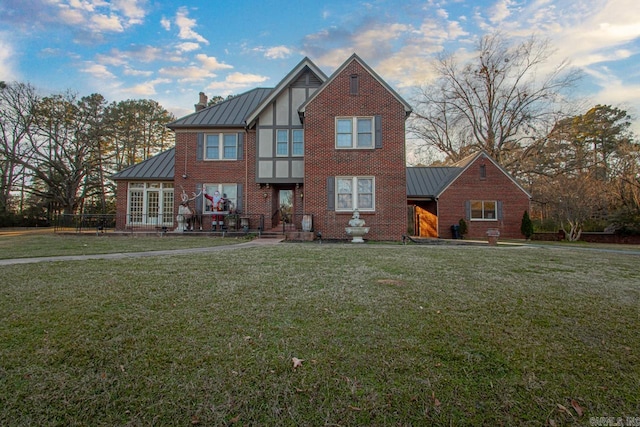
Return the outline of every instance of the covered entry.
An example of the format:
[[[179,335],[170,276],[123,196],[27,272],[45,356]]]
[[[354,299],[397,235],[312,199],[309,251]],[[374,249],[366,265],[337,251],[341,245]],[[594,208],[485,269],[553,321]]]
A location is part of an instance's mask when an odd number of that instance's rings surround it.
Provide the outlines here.
[[[435,201],[430,202],[421,202],[411,205],[409,211],[410,213],[409,224],[413,226],[413,235],[421,237],[427,237],[438,238],[438,229],[437,206]]]

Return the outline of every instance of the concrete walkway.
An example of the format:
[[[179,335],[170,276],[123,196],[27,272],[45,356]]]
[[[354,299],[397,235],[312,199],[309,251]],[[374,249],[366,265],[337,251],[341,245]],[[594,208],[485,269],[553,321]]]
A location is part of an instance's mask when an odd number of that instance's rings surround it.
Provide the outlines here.
[[[107,259],[111,260],[135,258],[158,256],[185,255],[200,253],[204,253],[217,252],[225,250],[242,249],[272,245],[280,243],[283,239],[269,238],[259,238],[248,242],[230,245],[225,245],[209,247],[179,249],[171,250],[148,251],[140,252],[114,253],[101,254],[79,255],[39,257],[27,258],[4,259],[0,260],[0,266],[37,263],[46,262],[73,261],[77,261],[99,259]]]

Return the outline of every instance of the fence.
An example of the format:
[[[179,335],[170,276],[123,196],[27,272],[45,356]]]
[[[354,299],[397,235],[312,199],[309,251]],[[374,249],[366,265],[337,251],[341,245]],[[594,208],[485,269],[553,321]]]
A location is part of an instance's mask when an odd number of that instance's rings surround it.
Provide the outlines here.
[[[96,214],[61,214],[54,221],[54,232],[64,232],[62,231],[81,233],[94,232],[98,233],[119,232],[170,232],[176,230],[177,224],[173,217],[167,222],[160,215],[150,216],[138,214],[134,215]],[[224,216],[224,228],[219,231],[246,233],[262,232],[264,228],[264,216],[260,214],[230,214]],[[186,224],[188,232],[211,232],[211,215],[193,216]]]

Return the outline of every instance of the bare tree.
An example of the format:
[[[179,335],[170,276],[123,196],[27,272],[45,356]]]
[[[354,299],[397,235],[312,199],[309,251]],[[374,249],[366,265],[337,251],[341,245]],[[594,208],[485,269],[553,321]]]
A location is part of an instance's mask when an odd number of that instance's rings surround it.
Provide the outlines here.
[[[39,100],[35,89],[31,85],[20,83],[9,83],[1,82],[0,87],[0,215],[9,212],[12,191],[20,189],[21,199],[21,206],[25,195],[23,190],[25,177],[24,171],[19,159],[30,159],[28,137],[33,125],[33,111]]]
[[[423,87],[415,100],[414,114],[409,125],[410,131],[424,141],[425,145],[445,154],[451,161],[457,161],[474,151],[485,150],[507,169],[513,172],[518,171],[522,159],[530,155],[561,114],[563,100],[563,92],[573,86],[580,77],[579,71],[570,68],[568,62],[561,62],[545,75],[540,74],[552,52],[547,42],[533,36],[518,44],[513,44],[499,32],[483,37],[472,60],[460,63],[455,56],[443,56],[435,63],[437,78],[434,84]]]

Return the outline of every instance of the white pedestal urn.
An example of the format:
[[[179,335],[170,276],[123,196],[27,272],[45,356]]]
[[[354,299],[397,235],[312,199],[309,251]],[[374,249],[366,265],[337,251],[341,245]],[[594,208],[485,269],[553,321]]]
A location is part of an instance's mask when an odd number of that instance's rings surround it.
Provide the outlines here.
[[[349,226],[344,228],[347,234],[352,237],[351,243],[364,243],[363,236],[369,233],[370,227],[365,227],[365,221],[360,218],[358,210],[355,210],[352,217],[349,222]]]

